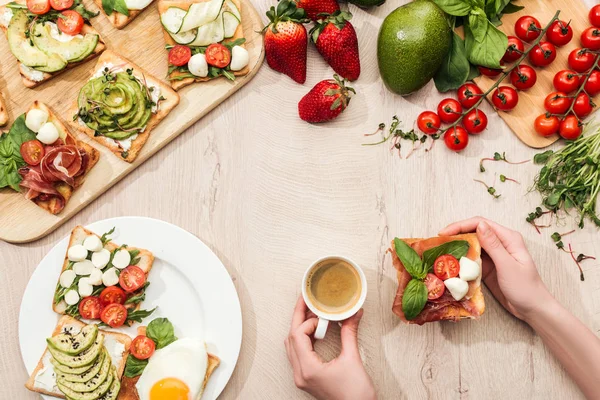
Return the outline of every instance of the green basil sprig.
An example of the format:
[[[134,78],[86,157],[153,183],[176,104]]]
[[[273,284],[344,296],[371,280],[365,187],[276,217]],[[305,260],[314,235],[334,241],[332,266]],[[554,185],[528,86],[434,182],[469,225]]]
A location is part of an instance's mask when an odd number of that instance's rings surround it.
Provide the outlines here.
[[[154,341],[157,349],[165,347],[173,342],[177,340],[177,338],[174,333],[174,328],[171,322],[166,318],[157,318],[150,322],[147,327],[146,332],[146,336]]]
[[[148,360],[140,360],[136,358],[131,354],[129,354],[127,359],[125,368],[124,373],[125,376],[131,378],[141,375],[148,363]]]
[[[21,155],[20,150],[21,145],[25,142],[36,138],[36,134],[26,127],[25,122],[25,114],[21,114],[14,122],[8,133],[0,134],[0,188],[9,187],[16,191],[20,191],[19,183],[23,180],[18,173],[18,169],[26,165]]]

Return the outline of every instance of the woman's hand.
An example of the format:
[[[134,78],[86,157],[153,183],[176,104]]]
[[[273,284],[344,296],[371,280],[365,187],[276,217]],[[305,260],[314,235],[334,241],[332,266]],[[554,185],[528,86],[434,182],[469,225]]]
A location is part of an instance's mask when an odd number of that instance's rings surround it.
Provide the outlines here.
[[[318,319],[308,309],[302,297],[300,297],[295,308],[289,335],[285,340],[286,351],[294,373],[294,381],[297,387],[322,400],[368,400],[377,399],[373,384],[363,365],[358,348],[358,327],[363,314],[363,309],[349,319],[342,322],[341,333],[342,351],[336,359],[326,363],[322,361],[318,354],[314,351],[312,335],[317,327]]]
[[[480,244],[487,254],[482,254],[483,280],[494,296],[506,309],[519,319],[527,320],[529,316],[548,304],[553,298],[542,281],[539,275],[521,234],[481,217],[477,217],[452,224],[442,230],[439,234],[444,236],[475,232],[476,231]]]

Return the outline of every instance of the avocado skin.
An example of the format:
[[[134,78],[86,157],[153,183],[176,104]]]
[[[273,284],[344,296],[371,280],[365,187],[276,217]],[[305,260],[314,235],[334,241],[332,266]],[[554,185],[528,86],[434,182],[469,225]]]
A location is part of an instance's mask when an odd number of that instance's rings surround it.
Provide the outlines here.
[[[374,6],[379,6],[385,3],[386,0],[348,0],[349,3],[359,6],[364,8]]]
[[[381,76],[386,86],[390,91],[404,96],[420,89],[433,77],[441,65],[451,47],[452,33],[445,17],[445,13],[436,5],[428,0],[417,0],[398,8],[386,17],[379,31],[377,46],[378,63]]]

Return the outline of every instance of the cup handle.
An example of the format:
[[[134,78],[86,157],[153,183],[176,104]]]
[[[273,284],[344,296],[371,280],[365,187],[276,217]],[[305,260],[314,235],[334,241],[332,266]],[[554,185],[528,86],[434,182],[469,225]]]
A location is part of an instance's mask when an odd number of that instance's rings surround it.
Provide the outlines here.
[[[324,338],[325,337],[329,322],[329,320],[321,318],[319,318],[317,327],[314,334],[314,338],[319,340]]]

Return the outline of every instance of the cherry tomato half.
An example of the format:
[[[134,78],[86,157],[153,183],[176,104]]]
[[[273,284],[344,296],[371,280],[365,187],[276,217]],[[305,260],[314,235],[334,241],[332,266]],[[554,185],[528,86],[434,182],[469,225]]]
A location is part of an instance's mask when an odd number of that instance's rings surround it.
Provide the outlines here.
[[[48,0],[27,0],[26,4],[29,11],[34,14],[41,15],[46,14],[49,10],[50,12],[50,1]]]
[[[176,45],[170,49],[168,56],[169,63],[175,66],[182,66],[187,65],[191,57],[191,50],[188,46],[182,45]]]
[[[596,70],[592,71],[584,87],[585,91],[592,97],[600,93],[600,71]]]
[[[460,266],[459,262],[457,258],[450,254],[446,254],[438,257],[434,262],[433,266],[433,270],[436,276],[442,280],[444,280],[458,276],[459,272]]]
[[[474,109],[467,113],[462,120],[462,124],[469,134],[478,134],[487,128],[488,122],[487,116],[482,110]]]
[[[21,144],[20,149],[21,155],[26,163],[30,165],[38,165],[41,161],[45,153],[45,149],[43,144],[38,140],[33,140],[27,141]]]
[[[503,55],[502,61],[509,63],[513,62],[519,59],[522,55],[524,51],[524,45],[522,41],[518,38],[514,36],[508,36],[508,46],[504,56]]]
[[[84,319],[99,319],[101,314],[102,306],[100,299],[96,296],[90,296],[82,299],[80,302],[78,307],[79,313]]]
[[[84,23],[83,17],[76,11],[72,10],[66,10],[61,13],[61,17],[58,18],[57,23],[59,30],[66,34],[71,36],[76,35],[80,33],[83,27]]]
[[[595,27],[589,27],[582,32],[580,39],[582,47],[595,51],[600,50],[600,29]]]
[[[126,292],[130,293],[135,291],[141,287],[146,281],[146,276],[142,269],[134,265],[130,265],[121,271],[119,278],[119,283],[122,289]]]
[[[512,70],[510,74],[510,80],[512,85],[519,90],[526,90],[534,86],[537,80],[537,74],[535,70],[531,67],[527,65],[520,65]]]
[[[428,291],[428,300],[433,300],[437,299],[441,297],[445,291],[445,286],[442,280],[435,275],[430,273],[428,273],[424,281]]]
[[[573,106],[573,110],[575,114],[579,119],[583,119],[592,113],[593,109],[595,105],[587,94],[582,91],[576,98]]]
[[[437,133],[441,125],[441,121],[439,116],[435,113],[431,111],[424,111],[418,116],[417,121],[417,125],[420,130],[424,133],[430,135]]]
[[[120,288],[116,286],[111,286],[104,289],[100,294],[99,298],[102,305],[105,306],[112,304],[124,304],[127,298],[126,293]]]
[[[218,68],[225,68],[230,63],[231,59],[231,53],[229,49],[225,46],[221,44],[217,43],[213,43],[207,47],[205,54],[206,60],[208,64],[214,66]]]
[[[581,48],[577,48],[572,51],[569,55],[568,60],[569,68],[577,72],[582,73],[588,71],[594,64],[596,60],[596,55],[586,50]]]
[[[576,71],[568,70],[560,70],[555,76],[553,80],[553,84],[557,91],[563,92],[568,94],[578,89],[580,84],[580,80],[579,76]]]
[[[542,136],[547,137],[552,135],[558,132],[560,121],[557,116],[547,116],[546,114],[542,114],[537,117],[534,123],[534,127],[537,133]]]
[[[549,42],[542,41],[538,45],[534,46],[529,54],[529,61],[533,66],[542,67],[550,65],[556,58],[557,55],[555,46]]]
[[[444,141],[447,147],[452,150],[457,152],[462,150],[468,146],[469,136],[466,130],[462,126],[458,126],[453,128],[448,129],[444,135]]]
[[[559,133],[561,137],[567,140],[574,140],[578,138],[582,132],[582,125],[575,115],[570,114],[561,123],[559,129]]]
[[[122,305],[117,303],[113,303],[105,307],[101,312],[100,317],[103,322],[113,328],[117,328],[123,325],[127,318],[127,309]]]
[[[546,36],[549,42],[559,47],[568,44],[572,39],[573,35],[573,31],[569,23],[560,20],[556,20],[558,21],[553,22],[547,31]]]
[[[495,107],[500,110],[507,111],[511,110],[517,106],[519,97],[516,90],[511,87],[507,86],[500,86],[494,93],[492,97],[492,102]]]
[[[133,339],[130,349],[131,353],[136,359],[143,360],[147,359],[151,357],[155,350],[155,344],[153,340],[144,335],[139,335]]]
[[[592,7],[588,15],[590,23],[594,26],[600,28],[600,4],[593,7]]]
[[[563,92],[552,92],[546,96],[544,103],[545,110],[552,114],[556,114],[560,115],[566,113],[570,107],[572,103],[573,99],[569,97]]]
[[[526,42],[530,42],[538,38],[542,30],[540,22],[535,18],[531,16],[523,16],[518,19],[515,25],[515,32],[517,37]]]
[[[451,98],[447,98],[442,100],[439,104],[437,109],[437,113],[443,123],[453,123],[459,119],[462,112],[462,107],[460,103],[456,100]]]
[[[56,10],[61,11],[66,10],[72,7],[74,3],[74,0],[50,0],[50,4],[53,9]]]
[[[483,93],[480,88],[476,85],[472,83],[466,83],[459,87],[457,94],[458,100],[463,108],[468,109],[475,105],[481,98]]]

